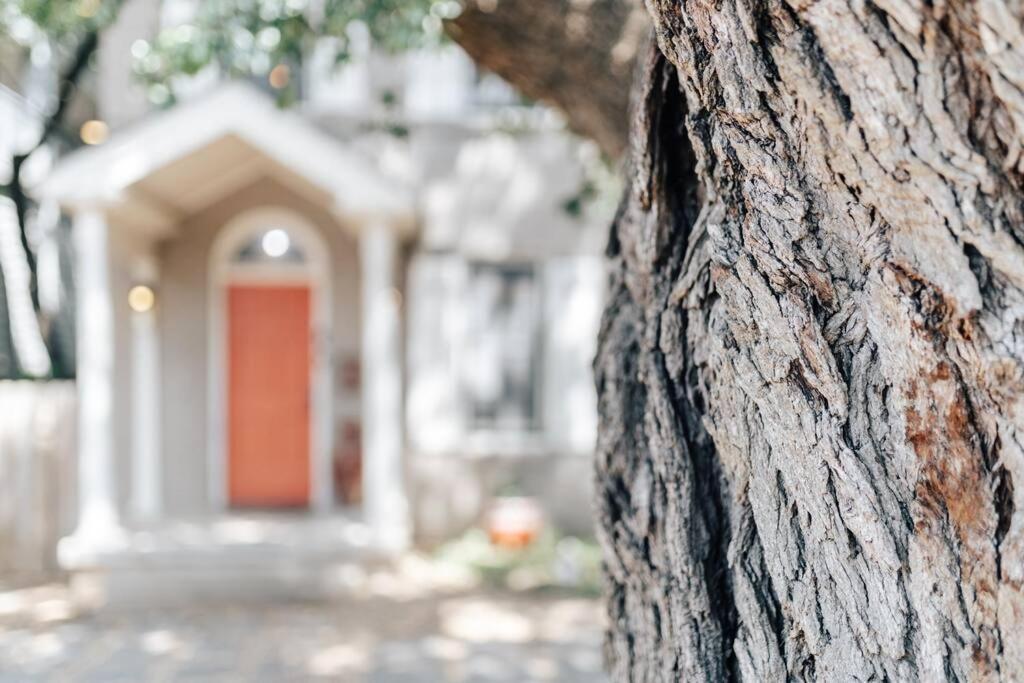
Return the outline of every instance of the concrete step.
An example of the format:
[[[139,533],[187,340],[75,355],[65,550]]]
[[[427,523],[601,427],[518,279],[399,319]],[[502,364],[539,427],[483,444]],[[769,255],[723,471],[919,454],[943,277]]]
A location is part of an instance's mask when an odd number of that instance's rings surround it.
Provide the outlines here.
[[[75,602],[82,610],[167,606],[224,601],[238,602],[287,599],[310,600],[341,596],[351,590],[363,564],[385,558],[372,544],[366,526],[349,516],[326,517],[237,515],[213,520],[170,523],[126,531],[116,543],[88,552],[76,548],[62,553],[61,561],[69,575]]]

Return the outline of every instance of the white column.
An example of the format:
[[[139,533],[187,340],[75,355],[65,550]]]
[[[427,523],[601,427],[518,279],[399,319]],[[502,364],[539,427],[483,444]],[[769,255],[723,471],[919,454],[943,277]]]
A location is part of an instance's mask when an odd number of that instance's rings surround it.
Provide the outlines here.
[[[114,462],[113,395],[114,373],[114,322],[110,281],[109,235],[105,217],[97,209],[78,212],[74,218],[73,231],[77,286],[76,319],[78,412],[78,525],[72,536],[62,541],[58,553],[65,564],[74,564],[102,551],[119,545],[123,538],[116,505]]]
[[[386,550],[399,550],[407,546],[410,540],[410,527],[402,458],[403,446],[402,375],[398,292],[396,286],[397,238],[387,225],[372,224],[365,227],[360,239],[362,294],[362,377],[363,481],[366,517],[376,542]]]
[[[159,396],[160,392],[159,345],[157,324],[158,304],[148,310],[132,312],[132,406],[134,411],[132,429],[132,516],[139,521],[152,521],[158,518],[162,507],[160,484],[161,459],[160,454],[160,431]],[[157,289],[158,265],[154,254],[146,254],[138,259],[134,269],[135,283]]]

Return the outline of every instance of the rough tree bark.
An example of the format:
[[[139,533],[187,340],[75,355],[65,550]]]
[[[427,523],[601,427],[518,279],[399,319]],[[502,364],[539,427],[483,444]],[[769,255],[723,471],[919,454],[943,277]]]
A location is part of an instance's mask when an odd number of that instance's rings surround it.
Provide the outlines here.
[[[594,140],[609,157],[619,159],[627,147],[629,84],[639,49],[645,45],[651,24],[639,0],[469,0],[457,18],[446,23],[446,31],[479,65],[501,76],[528,97],[551,104],[563,111],[570,126],[577,132]]]
[[[998,0],[649,0],[660,48],[648,57],[634,115],[631,182],[608,247],[614,275],[595,366],[602,420],[597,459],[599,520],[607,564],[610,625],[605,651],[615,680],[1024,680],[1024,201],[1024,38],[1021,3]]]

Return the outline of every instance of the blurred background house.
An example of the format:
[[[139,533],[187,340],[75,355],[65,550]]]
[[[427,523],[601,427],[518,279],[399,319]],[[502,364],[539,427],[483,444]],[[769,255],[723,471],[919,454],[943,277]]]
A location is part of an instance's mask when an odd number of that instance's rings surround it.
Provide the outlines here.
[[[134,72],[158,32],[188,25],[191,1],[134,0],[102,36],[88,110],[81,113],[84,147],[65,156],[39,155],[30,177],[33,196],[40,204],[40,292],[55,310],[48,340],[74,337],[59,362],[75,368],[75,398],[46,396],[17,384],[0,384],[0,468],[50,482],[45,505],[57,519],[31,538],[61,536],[59,562],[91,588],[138,597],[160,576],[194,593],[225,588],[323,589],[332,560],[438,543],[482,522],[497,497],[527,497],[540,508],[549,526],[583,536],[590,531],[590,462],[597,418],[590,369],[603,292],[601,253],[610,207],[590,200],[601,165],[594,147],[568,135],[552,111],[524,102],[498,78],[480,71],[454,46],[390,55],[354,29],[349,62],[337,68],[328,46],[318,45],[300,60],[273,66],[263,78],[231,81],[208,68],[179,86],[175,104],[159,107]],[[0,224],[6,296],[0,303],[0,371],[11,377],[44,341],[21,310],[14,227]],[[16,148],[19,134],[40,124],[31,84],[53,76],[31,60],[22,65],[22,93],[0,92],[0,147]],[[49,470],[28,454],[42,439],[51,453]],[[295,95],[286,109],[277,105],[285,86]],[[71,336],[67,311],[78,321]]]

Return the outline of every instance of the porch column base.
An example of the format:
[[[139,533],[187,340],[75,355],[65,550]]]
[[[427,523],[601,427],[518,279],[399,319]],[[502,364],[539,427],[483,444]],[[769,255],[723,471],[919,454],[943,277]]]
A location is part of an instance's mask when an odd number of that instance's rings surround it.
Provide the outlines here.
[[[128,538],[125,529],[120,525],[116,513],[111,509],[96,508],[84,518],[72,534],[61,539],[57,547],[57,560],[62,568],[70,570],[95,566],[102,557],[122,550],[127,547]]]

